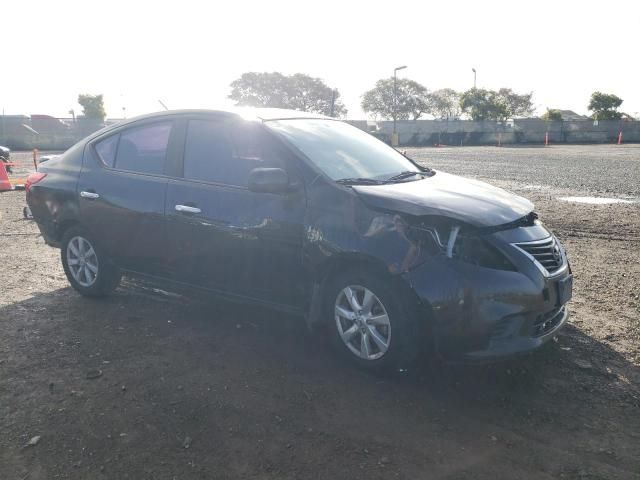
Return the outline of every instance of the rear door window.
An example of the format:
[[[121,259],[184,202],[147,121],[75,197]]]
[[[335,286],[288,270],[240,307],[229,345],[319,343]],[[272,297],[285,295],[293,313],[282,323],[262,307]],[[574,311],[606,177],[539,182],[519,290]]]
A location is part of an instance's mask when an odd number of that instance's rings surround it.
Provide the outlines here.
[[[109,167],[113,167],[114,166],[117,147],[119,138],[119,133],[102,140],[95,144],[95,148],[99,158],[103,164]]]
[[[172,122],[159,122],[125,130],[120,133],[115,159],[114,168],[148,174],[163,174]]]

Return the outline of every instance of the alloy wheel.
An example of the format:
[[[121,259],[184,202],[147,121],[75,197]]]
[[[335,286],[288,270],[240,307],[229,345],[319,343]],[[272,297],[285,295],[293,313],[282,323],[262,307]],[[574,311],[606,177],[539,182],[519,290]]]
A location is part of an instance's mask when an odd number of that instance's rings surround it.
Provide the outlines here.
[[[339,335],[345,345],[353,354],[362,359],[371,361],[381,358],[387,351],[390,345],[391,337],[391,325],[386,309],[380,300],[372,291],[361,285],[350,285],[340,291],[335,301],[335,320]]]
[[[77,283],[84,287],[91,287],[95,282],[98,275],[99,267],[97,255],[92,245],[86,238],[79,236],[75,236],[70,239],[67,245],[66,253],[67,265],[72,276]]]

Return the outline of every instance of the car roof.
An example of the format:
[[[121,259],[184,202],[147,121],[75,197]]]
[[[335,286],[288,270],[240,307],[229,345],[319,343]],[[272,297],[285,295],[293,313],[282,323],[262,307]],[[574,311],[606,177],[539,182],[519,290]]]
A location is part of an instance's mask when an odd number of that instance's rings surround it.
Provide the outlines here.
[[[161,111],[142,115],[130,118],[110,125],[96,132],[85,139],[87,142],[114,130],[145,120],[162,119],[177,115],[193,114],[206,115],[223,115],[240,118],[248,120],[263,121],[298,119],[318,119],[337,120],[334,118],[310,112],[303,112],[289,109],[271,108],[235,107],[220,109],[182,109]]]
[[[307,119],[311,118],[320,119],[331,119],[333,118],[323,115],[310,112],[304,112],[295,110],[276,108],[254,108],[246,110],[247,113],[255,115],[259,119],[265,121],[270,120],[293,119]]]
[[[126,123],[144,119],[174,115],[191,114],[224,114],[232,116],[237,116],[245,119],[267,121],[272,120],[295,119],[307,119],[311,118],[318,119],[333,119],[327,116],[310,112],[304,112],[296,110],[277,108],[232,107],[223,109],[185,109],[161,111],[134,117],[126,121]]]

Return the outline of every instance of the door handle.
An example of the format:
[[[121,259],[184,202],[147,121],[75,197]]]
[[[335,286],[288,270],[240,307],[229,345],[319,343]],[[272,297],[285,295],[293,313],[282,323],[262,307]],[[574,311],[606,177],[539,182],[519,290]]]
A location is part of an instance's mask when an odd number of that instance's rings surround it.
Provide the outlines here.
[[[81,197],[89,199],[96,199],[100,197],[98,193],[86,191],[81,191],[80,194]]]
[[[196,207],[186,205],[182,205],[178,204],[179,205],[175,205],[175,210],[179,212],[186,213],[190,213],[194,214],[201,213],[201,209],[200,209]]]

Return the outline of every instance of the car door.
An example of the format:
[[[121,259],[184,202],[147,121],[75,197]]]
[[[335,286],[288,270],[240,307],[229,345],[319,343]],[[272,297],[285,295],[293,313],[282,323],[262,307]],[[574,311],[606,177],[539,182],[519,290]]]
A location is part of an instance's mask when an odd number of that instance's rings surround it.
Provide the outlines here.
[[[92,233],[118,265],[126,269],[154,275],[162,275],[166,270],[165,258],[166,240],[164,210],[167,179],[165,172],[173,128],[173,120],[163,119],[136,123],[98,138],[87,145],[77,189],[79,197],[79,217],[81,222]]]
[[[305,198],[303,188],[288,194],[254,193],[247,188],[248,174],[254,167],[282,167],[293,177],[292,160],[284,150],[279,148],[260,123],[211,117],[192,117],[185,121],[182,178],[170,179],[167,187],[166,210],[168,241],[169,269],[176,279],[221,292],[249,297],[276,304],[295,305],[302,300],[302,244]]]

